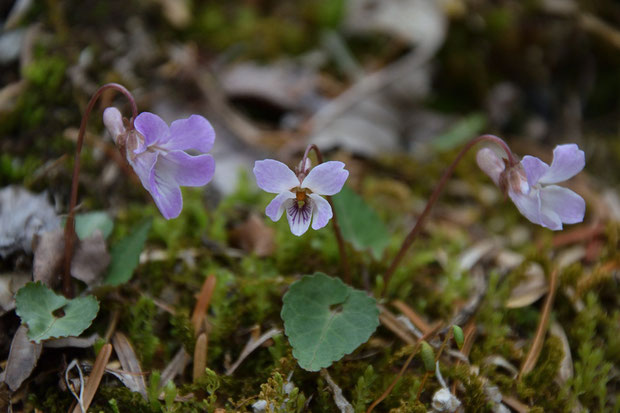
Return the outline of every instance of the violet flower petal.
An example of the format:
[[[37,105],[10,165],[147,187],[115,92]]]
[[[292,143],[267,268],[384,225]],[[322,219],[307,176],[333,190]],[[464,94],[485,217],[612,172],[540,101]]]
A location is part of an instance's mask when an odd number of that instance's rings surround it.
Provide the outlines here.
[[[540,208],[541,202],[538,188],[533,188],[527,195],[520,192],[516,192],[509,189],[508,194],[515,205],[522,215],[532,222],[539,225],[543,225],[540,215]]]
[[[154,168],[158,158],[159,154],[158,152],[152,152],[148,151],[134,156],[128,156],[127,159],[129,163],[132,167],[139,178],[142,184],[147,191],[151,192],[150,186],[151,188],[150,180],[151,174]]]
[[[285,209],[285,205],[287,200],[296,198],[292,192],[288,191],[284,191],[276,196],[267,206],[265,212],[268,217],[274,222],[278,221],[281,217]]]
[[[348,177],[349,173],[348,171],[344,169],[345,165],[344,163],[337,161],[329,161],[318,165],[312,169],[303,181],[300,187],[309,189],[316,194],[329,196],[338,193],[342,188]]]
[[[105,126],[110,133],[114,141],[116,142],[118,136],[125,132],[125,129],[120,111],[114,107],[109,107],[104,110],[103,115],[103,121]]]
[[[318,194],[310,194],[309,196],[314,203],[312,226],[313,229],[317,230],[326,226],[331,218],[333,217],[333,212],[329,202]]]
[[[585,165],[585,153],[575,144],[557,145],[553,152],[554,155],[552,163],[547,173],[540,178],[539,182],[543,184],[553,184],[564,181],[571,178],[581,171]]]
[[[521,163],[525,171],[529,185],[532,186],[536,185],[539,181],[541,177],[547,173],[549,169],[549,165],[537,158],[529,155],[525,155],[521,161]]]
[[[178,217],[182,209],[183,204],[181,191],[179,186],[176,182],[170,175],[169,169],[165,167],[161,168],[158,162],[151,172],[149,183],[149,190],[157,206],[165,219],[170,219]]]
[[[138,115],[134,121],[134,127],[145,139],[144,145],[149,146],[159,141],[166,142],[169,138],[169,126],[158,116],[149,112],[143,112]],[[143,151],[136,151],[137,154]]]
[[[171,123],[169,131],[169,136],[164,140],[160,140],[159,145],[163,148],[169,150],[188,150],[192,149],[204,153],[209,152],[214,143],[215,137],[214,129],[207,119],[199,115],[193,115],[188,118],[177,120]]]
[[[560,217],[562,223],[571,224],[582,222],[585,215],[585,202],[582,197],[570,189],[554,185],[551,185],[540,189],[541,205],[541,211],[552,210]]]
[[[309,200],[300,208],[294,199],[291,199],[285,202],[285,206],[287,213],[287,217],[291,231],[294,235],[299,236],[303,235],[308,229],[311,221],[314,204],[312,200]]]
[[[561,218],[553,209],[549,208],[541,208],[539,216],[540,221],[539,225],[544,227],[555,231],[563,229]]]
[[[481,170],[487,174],[493,181],[498,186],[501,173],[505,170],[505,165],[501,158],[492,150],[489,148],[483,148],[477,152],[476,159],[477,163]]]
[[[178,186],[188,186],[193,187],[206,185],[213,177],[215,170],[215,162],[212,156],[207,154],[193,156],[179,150],[175,150],[159,156],[156,166],[158,175],[173,182]]]
[[[253,171],[255,175],[258,186],[265,191],[271,193],[279,193],[290,190],[295,187],[299,186],[299,180],[293,171],[283,163],[272,159],[267,159],[260,161],[256,161]]]

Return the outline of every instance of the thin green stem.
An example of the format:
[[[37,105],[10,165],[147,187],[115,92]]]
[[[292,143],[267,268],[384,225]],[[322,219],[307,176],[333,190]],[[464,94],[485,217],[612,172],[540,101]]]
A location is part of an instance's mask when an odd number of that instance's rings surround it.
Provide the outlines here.
[[[135,100],[129,91],[122,85],[115,83],[109,83],[102,86],[94,93],[89,102],[82,118],[78,135],[73,173],[69,211],[64,233],[65,241],[64,269],[63,278],[63,294],[69,298],[73,295],[70,272],[76,235],[75,230],[75,207],[77,203],[78,189],[78,183],[80,167],[80,156],[83,144],[87,122],[96,102],[105,90],[112,89],[121,93],[129,100],[132,110],[132,116],[129,126],[133,128],[133,123],[137,115],[137,106]]]
[[[326,196],[328,202],[332,210],[333,215],[332,218],[332,226],[336,236],[338,245],[342,269],[345,282],[349,284],[352,282],[345,244],[338,221],[336,212],[332,201],[331,196]],[[323,163],[323,157],[319,149],[316,145],[312,144],[306,148],[300,167],[305,168],[306,162],[310,152],[312,149],[316,153],[318,164]]]
[[[400,249],[394,258],[388,269],[384,275],[384,285],[382,295],[385,295],[389,283],[391,278],[401,262],[409,248],[421,231],[426,220],[432,208],[438,199],[448,180],[452,175],[456,167],[461,160],[470,149],[481,141],[489,141],[501,146],[507,155],[509,166],[513,166],[519,163],[504,140],[494,135],[485,134],[471,140],[465,146],[459,153],[442,176],[430,197],[423,211],[412,229],[403,242]]]

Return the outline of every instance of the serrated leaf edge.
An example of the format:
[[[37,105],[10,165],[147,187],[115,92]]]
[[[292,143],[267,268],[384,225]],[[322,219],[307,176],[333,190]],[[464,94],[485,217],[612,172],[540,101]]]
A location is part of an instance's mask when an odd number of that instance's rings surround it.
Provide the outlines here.
[[[25,322],[16,305],[15,311],[16,315],[20,316],[21,324],[25,325],[28,330],[27,335],[30,340],[38,344],[42,341],[55,338],[69,337],[71,335],[51,335],[47,337],[42,339],[38,337],[44,336],[41,334],[34,338],[30,334],[30,329],[27,322]],[[100,307],[99,301],[93,296],[92,296],[95,300],[96,305],[97,307],[93,317],[89,321],[88,325],[83,329],[73,335],[78,336],[90,326],[98,314]],[[44,286],[53,292],[52,290],[40,281],[28,283],[25,285],[32,284],[36,284]],[[16,300],[19,293],[25,286],[18,290],[15,294],[15,298]],[[49,331],[58,319],[58,317],[50,326],[46,331]],[[64,298],[68,301],[63,305],[67,305],[71,300]],[[77,297],[80,298],[85,298],[90,296],[86,296],[84,297]]]

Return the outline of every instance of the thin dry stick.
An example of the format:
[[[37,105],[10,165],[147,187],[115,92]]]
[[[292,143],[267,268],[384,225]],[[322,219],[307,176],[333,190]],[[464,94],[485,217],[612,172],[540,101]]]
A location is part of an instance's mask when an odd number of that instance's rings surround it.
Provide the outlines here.
[[[441,324],[438,324],[434,329],[423,336],[417,343],[414,349],[399,372],[395,378],[385,391],[383,392],[381,396],[372,403],[367,410],[366,413],[371,413],[375,407],[379,404],[389,395],[400,379],[408,367],[413,358],[417,353],[423,340],[427,340],[436,334],[441,328]]]
[[[467,143],[444,173],[428,201],[426,206],[412,229],[403,242],[400,249],[387,270],[384,275],[384,285],[382,295],[385,295],[390,280],[393,274],[405,255],[408,249],[421,231],[426,220],[432,208],[436,202],[445,185],[460,161],[471,148],[482,141],[489,141],[498,144],[505,152],[508,158],[508,162],[509,166],[513,166],[518,163],[507,144],[499,137],[492,135],[486,134],[473,139]]]
[[[390,330],[394,333],[402,340],[409,345],[415,344],[416,339],[397,317],[383,306],[378,305],[380,311],[379,318],[381,324]],[[424,335],[427,332],[423,332]]]
[[[87,411],[99,386],[102,377],[105,371],[105,368],[112,352],[112,344],[105,344],[102,348],[97,356],[90,375],[86,380],[83,398],[83,403],[85,411]],[[81,408],[78,403],[72,411],[72,413],[81,413]]]
[[[535,366],[541,351],[546,333],[556,291],[558,272],[557,268],[555,268],[551,271],[550,278],[550,282],[549,291],[545,300],[542,312],[534,339],[531,347],[521,367],[518,379],[520,380],[523,376],[531,371]]]
[[[198,338],[195,345],[193,365],[193,382],[195,383],[205,372],[207,358],[208,344],[208,338],[206,333],[201,333]]]
[[[107,344],[109,342],[116,329],[119,319],[120,315],[120,311],[117,309],[112,312],[109,323],[104,336],[104,340]]]
[[[200,327],[202,324],[209,306],[216,284],[216,277],[212,274],[205,279],[203,284],[198,298],[191,318],[191,322],[194,328],[195,333],[198,334],[200,331]]]
[[[351,278],[347,255],[344,241],[333,204],[331,196],[326,196],[328,202],[332,210],[333,215],[332,218],[333,227],[337,240],[341,262],[341,266],[344,274],[344,279],[346,283],[351,284]],[[324,163],[322,154],[317,146],[311,143],[306,149],[301,163],[302,167],[305,166],[306,160],[308,157],[310,151],[312,150],[316,153],[318,164]]]
[[[70,270],[76,236],[75,231],[75,207],[77,203],[78,191],[78,182],[80,167],[80,156],[83,144],[87,122],[95,104],[103,92],[109,89],[117,90],[127,97],[132,107],[132,118],[129,125],[133,125],[133,121],[137,115],[137,107],[134,99],[130,92],[120,84],[113,83],[109,83],[100,87],[94,94],[88,104],[85,112],[83,116],[78,134],[74,164],[69,211],[65,227],[65,250],[64,263],[63,286],[63,294],[69,298],[73,295],[71,280]]]
[[[424,334],[431,330],[432,328],[426,321],[405,303],[399,300],[392,301],[392,305],[402,312],[412,323],[416,327]]]

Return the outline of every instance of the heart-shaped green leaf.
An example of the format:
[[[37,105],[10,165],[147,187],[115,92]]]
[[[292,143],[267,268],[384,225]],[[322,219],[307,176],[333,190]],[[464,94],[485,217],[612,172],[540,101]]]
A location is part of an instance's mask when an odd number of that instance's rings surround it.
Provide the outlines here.
[[[384,224],[375,211],[368,206],[365,201],[350,188],[345,185],[339,193],[332,197],[334,207],[342,233],[344,239],[351,243],[354,248],[359,251],[365,251],[369,249],[375,259],[380,259],[383,252],[389,243],[389,234]]]
[[[357,290],[344,284],[341,280],[330,277],[322,273],[316,273],[293,283],[283,299],[284,304],[281,313],[285,328],[285,332],[293,348],[293,354],[302,368],[309,371],[317,371],[330,365],[353,351],[361,344],[367,341],[379,324],[379,312],[375,300],[362,291]]]
[[[28,327],[28,339],[38,342],[54,337],[78,336],[89,326],[98,313],[99,304],[95,297],[89,296],[77,298],[70,300],[55,293],[41,282],[27,284],[16,293],[16,312],[21,319]]]

